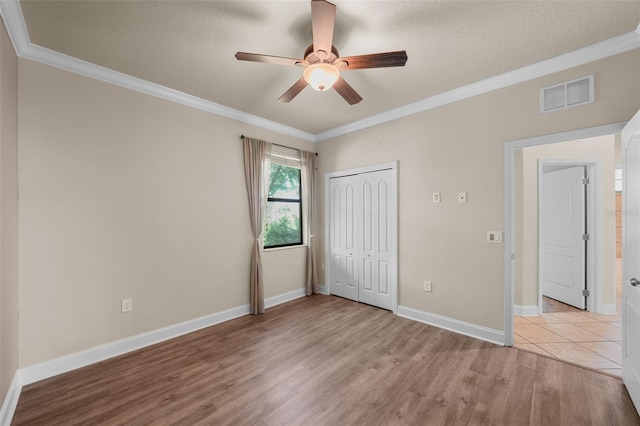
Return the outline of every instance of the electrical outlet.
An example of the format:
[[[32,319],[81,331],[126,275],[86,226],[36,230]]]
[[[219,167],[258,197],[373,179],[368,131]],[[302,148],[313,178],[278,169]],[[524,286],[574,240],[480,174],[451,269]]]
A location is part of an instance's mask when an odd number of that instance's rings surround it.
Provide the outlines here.
[[[432,290],[432,282],[427,280],[425,280],[424,283],[424,291],[427,292],[431,292]]]
[[[121,304],[121,310],[123,313],[126,312],[132,311],[132,299],[130,298],[126,299],[122,299]]]
[[[439,192],[436,192],[432,194],[432,197],[433,203],[440,203],[441,201],[441,196]]]

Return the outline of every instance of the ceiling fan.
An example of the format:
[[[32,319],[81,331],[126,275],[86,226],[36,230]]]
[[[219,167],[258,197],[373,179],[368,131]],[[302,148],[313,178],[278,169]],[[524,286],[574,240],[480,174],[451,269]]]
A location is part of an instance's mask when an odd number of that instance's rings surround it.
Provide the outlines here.
[[[350,70],[372,68],[404,66],[407,60],[406,51],[399,51],[344,57],[340,57],[337,49],[332,45],[336,10],[336,6],[324,0],[311,0],[313,44],[307,48],[304,54],[304,59],[298,59],[242,52],[237,52],[235,56],[238,60],[269,63],[292,66],[299,66],[304,68],[303,76],[277,100],[287,104],[308,85],[319,91],[326,91],[332,87],[351,105],[357,104],[362,98],[340,75],[340,70]]]

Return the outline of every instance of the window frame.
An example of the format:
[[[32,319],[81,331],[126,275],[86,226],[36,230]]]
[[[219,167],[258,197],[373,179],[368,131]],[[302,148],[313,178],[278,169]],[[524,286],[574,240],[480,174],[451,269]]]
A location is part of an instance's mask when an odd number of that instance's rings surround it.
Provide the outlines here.
[[[304,225],[302,191],[302,172],[301,167],[294,166],[285,161],[279,161],[272,156],[271,163],[279,165],[279,166],[292,168],[298,170],[298,195],[299,193],[298,199],[277,197],[268,197],[266,204],[263,234],[265,232],[267,223],[266,221],[267,217],[266,210],[270,202],[293,203],[298,203],[298,212],[300,220],[300,228],[299,232],[300,238],[299,242],[283,244],[271,245],[267,246],[263,237],[263,250],[279,249],[283,248],[303,246],[304,244]],[[271,170],[269,170],[269,177],[271,177]],[[271,179],[269,179],[269,186],[271,183]]]

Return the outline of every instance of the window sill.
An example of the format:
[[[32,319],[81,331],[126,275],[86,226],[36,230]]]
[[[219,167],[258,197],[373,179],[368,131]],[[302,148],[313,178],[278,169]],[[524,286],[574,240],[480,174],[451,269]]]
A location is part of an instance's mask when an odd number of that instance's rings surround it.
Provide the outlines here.
[[[268,252],[277,251],[294,249],[305,248],[307,247],[307,244],[301,244],[303,245],[298,245],[282,247],[268,248],[267,249],[263,248],[262,251],[264,252]]]

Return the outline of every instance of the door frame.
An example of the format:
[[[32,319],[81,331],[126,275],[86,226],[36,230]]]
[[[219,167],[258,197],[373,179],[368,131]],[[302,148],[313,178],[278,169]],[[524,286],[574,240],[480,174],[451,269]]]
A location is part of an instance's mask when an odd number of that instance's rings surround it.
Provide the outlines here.
[[[515,158],[517,150],[522,148],[547,144],[620,133],[627,122],[620,122],[611,124],[576,130],[505,142],[503,159],[504,163],[504,214],[505,228],[503,257],[504,261],[504,346],[513,346],[514,334],[514,326],[513,313],[515,270],[514,263],[515,255]]]
[[[384,163],[339,171],[326,173],[324,177],[325,213],[325,283],[324,294],[331,295],[330,281],[332,264],[329,260],[330,258],[330,234],[331,200],[329,187],[330,183],[330,179],[355,175],[385,170],[391,170],[392,180],[391,184],[393,189],[390,200],[392,204],[391,212],[392,234],[390,237],[392,253],[391,269],[391,287],[390,291],[392,302],[392,312],[397,315],[398,301],[398,193],[398,161],[394,161]]]
[[[602,194],[603,190],[603,172],[602,160],[598,159],[563,160],[539,159],[538,164],[538,288],[538,314],[542,313],[542,288],[541,284],[542,270],[542,244],[541,239],[542,231],[540,217],[542,209],[542,177],[545,167],[562,166],[586,166],[586,175],[589,180],[586,195],[586,226],[589,237],[585,259],[586,265],[586,271],[585,278],[590,297],[587,298],[587,311],[601,314],[605,313],[602,305],[603,293],[603,288],[601,266],[600,262],[603,258],[602,223],[602,214],[596,214],[604,211]]]

